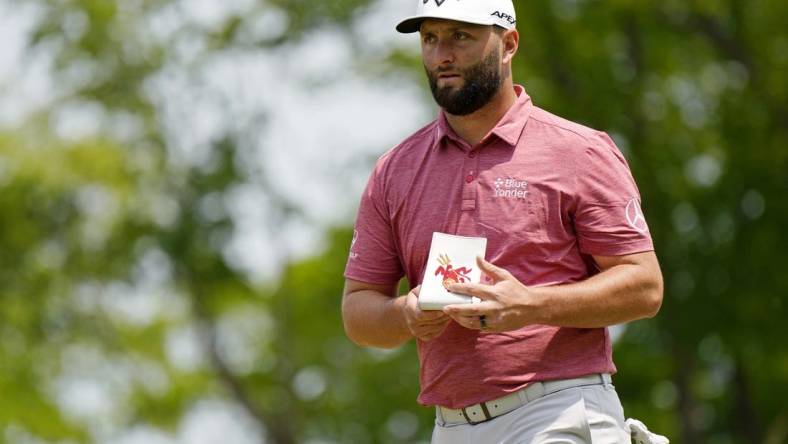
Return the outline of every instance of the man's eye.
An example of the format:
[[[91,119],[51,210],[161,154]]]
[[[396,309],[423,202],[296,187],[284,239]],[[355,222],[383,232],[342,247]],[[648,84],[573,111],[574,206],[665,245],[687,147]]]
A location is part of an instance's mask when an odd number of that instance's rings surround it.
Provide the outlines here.
[[[455,39],[458,40],[465,40],[469,37],[468,34],[464,33],[455,33]]]
[[[431,35],[425,35],[423,38],[423,42],[426,43],[433,43],[435,40],[435,36]]]

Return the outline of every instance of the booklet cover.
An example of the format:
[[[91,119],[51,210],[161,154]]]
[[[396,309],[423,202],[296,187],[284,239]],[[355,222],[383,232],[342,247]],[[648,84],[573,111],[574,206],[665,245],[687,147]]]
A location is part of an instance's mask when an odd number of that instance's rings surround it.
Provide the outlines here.
[[[450,292],[445,287],[452,283],[479,283],[481,278],[481,272],[476,262],[476,256],[485,256],[487,238],[467,237],[434,232],[432,239],[427,265],[421,285],[419,297],[419,306],[421,310],[440,310],[447,305],[479,302],[478,298]]]

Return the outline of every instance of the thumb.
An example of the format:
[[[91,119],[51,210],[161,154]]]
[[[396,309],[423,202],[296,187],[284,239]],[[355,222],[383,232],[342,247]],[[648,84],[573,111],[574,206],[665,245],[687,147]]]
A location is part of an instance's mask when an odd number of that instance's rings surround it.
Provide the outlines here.
[[[477,263],[482,271],[488,276],[493,279],[493,283],[497,283],[499,281],[505,280],[511,277],[511,274],[506,270],[491,263],[487,261],[481,256],[477,256]]]

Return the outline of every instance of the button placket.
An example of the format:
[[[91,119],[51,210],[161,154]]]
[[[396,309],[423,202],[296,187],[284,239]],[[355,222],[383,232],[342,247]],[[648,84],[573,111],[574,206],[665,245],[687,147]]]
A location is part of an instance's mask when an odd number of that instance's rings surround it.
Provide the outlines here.
[[[472,150],[467,155],[463,166],[465,174],[462,195],[462,211],[472,211],[476,209],[476,199],[478,184],[477,185],[478,173],[478,163],[479,157],[476,150]]]

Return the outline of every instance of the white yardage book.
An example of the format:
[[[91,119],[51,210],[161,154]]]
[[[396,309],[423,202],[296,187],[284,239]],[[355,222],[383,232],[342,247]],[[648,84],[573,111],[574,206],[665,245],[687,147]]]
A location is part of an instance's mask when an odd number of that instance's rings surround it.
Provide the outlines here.
[[[444,306],[452,304],[462,304],[479,302],[478,298],[450,292],[445,287],[451,283],[479,283],[481,278],[481,271],[476,262],[476,256],[485,257],[487,238],[466,237],[434,232],[432,239],[428,260],[419,295],[419,306],[421,310],[441,310]]]

